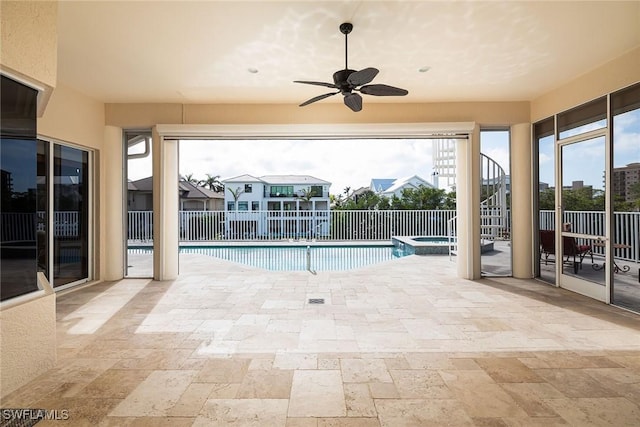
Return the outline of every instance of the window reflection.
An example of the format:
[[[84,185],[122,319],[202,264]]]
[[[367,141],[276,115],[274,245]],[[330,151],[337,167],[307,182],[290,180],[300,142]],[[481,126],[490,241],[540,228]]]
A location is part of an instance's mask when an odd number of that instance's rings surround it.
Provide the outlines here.
[[[31,139],[19,139],[1,138],[0,143],[1,199],[1,210],[0,227],[1,241],[0,254],[1,299],[4,300],[38,290],[36,278],[37,259],[36,254],[36,205],[37,197],[36,174],[36,141]]]
[[[613,244],[613,280],[612,303],[636,311],[640,311],[640,290],[637,274],[640,274],[640,83],[636,85],[612,94],[611,100],[613,117],[613,157],[612,182],[611,186],[614,212],[612,240]]]
[[[88,153],[74,148],[56,145],[54,151],[54,283],[56,287],[87,278],[88,274],[88,164]]]

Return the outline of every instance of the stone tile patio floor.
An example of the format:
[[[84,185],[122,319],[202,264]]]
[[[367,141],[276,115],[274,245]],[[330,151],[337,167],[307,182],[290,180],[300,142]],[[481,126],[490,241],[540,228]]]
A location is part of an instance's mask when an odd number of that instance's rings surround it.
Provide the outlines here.
[[[58,296],[58,365],[3,399],[2,407],[68,409],[69,421],[41,421],[38,426],[63,424],[76,426],[286,426],[290,427],[361,426],[640,426],[640,316],[532,280],[494,279],[471,281],[455,278],[455,265],[445,257],[407,257],[357,270],[342,272],[268,272],[199,255],[181,255],[181,275],[176,281],[160,282],[134,278],[88,287]],[[325,305],[308,304],[309,298],[325,298]]]

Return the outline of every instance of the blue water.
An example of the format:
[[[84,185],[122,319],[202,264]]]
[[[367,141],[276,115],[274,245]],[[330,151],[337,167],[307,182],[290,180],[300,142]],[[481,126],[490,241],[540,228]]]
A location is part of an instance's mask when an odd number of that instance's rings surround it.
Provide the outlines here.
[[[185,246],[180,248],[180,254],[201,254],[264,269],[278,271],[303,271],[308,270],[307,261],[307,246],[286,247],[270,246],[257,247],[253,246]],[[405,255],[402,251],[390,245],[388,246],[313,246],[309,248],[309,269],[313,271],[338,271],[354,269],[398,258]],[[145,249],[135,249],[135,251],[145,251]]]

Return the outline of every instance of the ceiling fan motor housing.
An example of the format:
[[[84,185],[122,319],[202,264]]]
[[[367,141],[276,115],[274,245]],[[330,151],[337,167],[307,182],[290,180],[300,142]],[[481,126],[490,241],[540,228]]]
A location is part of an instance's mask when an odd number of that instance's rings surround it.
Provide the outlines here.
[[[353,87],[347,81],[348,77],[357,70],[343,69],[335,72],[333,76],[334,83],[341,92],[344,95],[352,92]]]

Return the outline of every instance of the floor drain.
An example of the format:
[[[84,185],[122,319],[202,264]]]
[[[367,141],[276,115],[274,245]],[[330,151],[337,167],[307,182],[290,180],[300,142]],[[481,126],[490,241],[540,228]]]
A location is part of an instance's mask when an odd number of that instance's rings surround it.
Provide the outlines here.
[[[309,299],[308,302],[310,304],[324,304],[325,302],[324,298],[317,298],[315,299]]]

